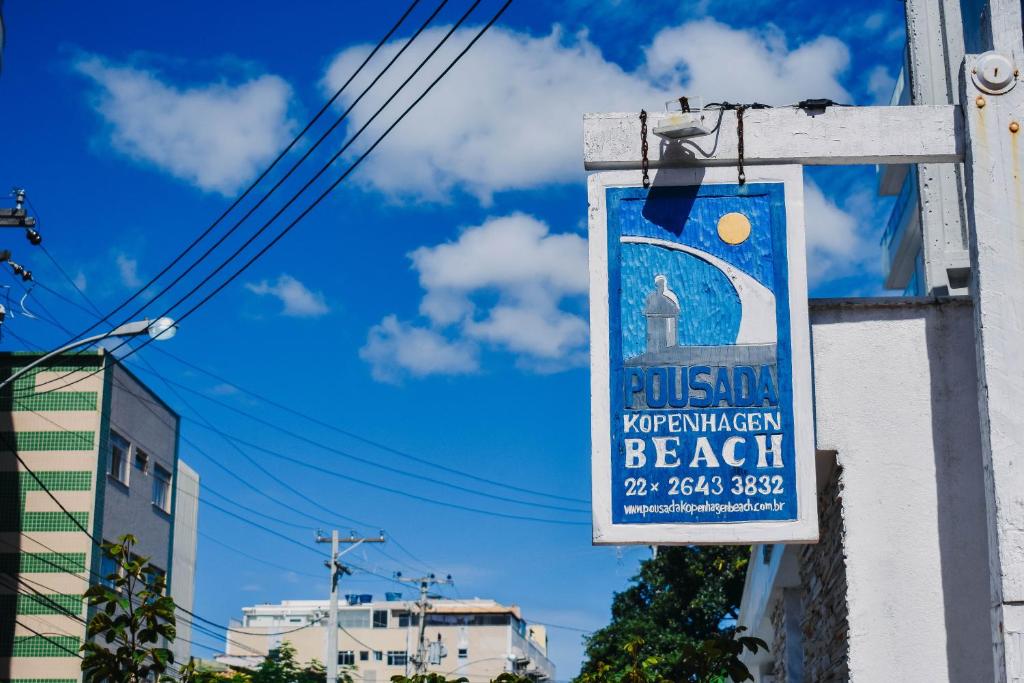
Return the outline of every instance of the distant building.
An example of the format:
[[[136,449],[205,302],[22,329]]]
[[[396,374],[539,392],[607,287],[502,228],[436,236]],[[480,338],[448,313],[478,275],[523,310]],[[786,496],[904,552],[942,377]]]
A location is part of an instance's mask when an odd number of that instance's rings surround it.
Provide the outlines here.
[[[455,677],[464,676],[475,682],[490,680],[503,672],[514,671],[540,681],[554,681],[555,668],[547,656],[547,634],[544,626],[527,624],[523,619],[518,608],[483,599],[461,600],[435,599],[426,618],[426,639],[431,642],[441,641],[443,657],[430,664],[427,670]],[[366,683],[387,683],[392,676],[411,673],[410,656],[416,653],[419,619],[416,602],[400,600],[375,601],[367,596],[349,596],[348,604],[339,607],[337,663],[351,668],[354,680]],[[325,600],[294,600],[243,608],[242,621],[229,629],[225,661],[264,655],[286,641],[295,647],[299,661],[324,660],[327,637],[326,617],[329,603]],[[256,633],[285,635],[252,635]]]
[[[171,565],[170,590],[177,606],[191,612],[194,605],[194,588],[198,535],[199,489],[199,474],[180,459],[177,465],[177,471],[174,513],[173,557]],[[187,662],[191,655],[192,624],[187,617],[177,621],[176,626],[177,637],[173,645],[175,662]]]
[[[129,532],[139,539],[134,551],[168,574],[169,585],[190,597],[195,550],[195,500],[199,482],[178,459],[179,416],[129,371],[102,352],[95,354],[66,354],[30,371],[0,395],[0,545],[0,681],[81,681],[79,652],[90,611],[81,597],[88,586],[116,570],[78,525],[84,526],[95,539],[112,541]],[[35,354],[0,354],[0,377],[4,377],[38,356]],[[190,558],[181,563],[175,561],[177,534]],[[36,477],[24,470],[11,453],[14,448]],[[190,515],[175,519],[179,503]],[[59,507],[36,478],[61,502]]]

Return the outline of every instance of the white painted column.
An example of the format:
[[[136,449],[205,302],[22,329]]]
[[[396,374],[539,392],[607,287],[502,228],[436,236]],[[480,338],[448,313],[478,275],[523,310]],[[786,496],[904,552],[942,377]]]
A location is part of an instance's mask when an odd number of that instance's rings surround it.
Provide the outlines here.
[[[961,166],[957,164],[919,164],[917,177],[922,248],[927,294],[966,294],[966,282],[962,281],[968,262],[966,243],[966,210]],[[906,0],[908,67],[907,80],[913,105],[959,104],[958,74],[964,58],[964,44],[959,0]],[[954,277],[951,284],[951,270]]]
[[[997,683],[1019,683],[1024,680],[1024,449],[1021,445],[1024,438],[1024,173],[1024,83],[1019,82],[1006,94],[990,94],[982,91],[972,80],[972,71],[978,66],[979,56],[970,54],[965,62],[966,76],[962,99],[967,138],[965,167],[968,192],[969,245],[971,270],[971,293],[974,303],[983,461],[985,470],[992,599],[992,629],[996,678]],[[994,34],[994,44],[1004,47],[1006,56],[1016,55],[1015,64],[1020,65],[1021,22],[1020,0],[1016,0],[1014,42]]]

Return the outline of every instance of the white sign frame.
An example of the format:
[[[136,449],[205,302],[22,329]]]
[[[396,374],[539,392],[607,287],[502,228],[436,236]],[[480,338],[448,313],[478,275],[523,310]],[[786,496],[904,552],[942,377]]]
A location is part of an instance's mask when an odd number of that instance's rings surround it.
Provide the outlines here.
[[[592,516],[594,545],[654,544],[661,545],[779,543],[813,543],[819,540],[815,462],[814,414],[807,296],[804,208],[802,167],[798,165],[756,166],[746,169],[747,183],[783,183],[788,253],[789,292],[795,463],[798,515],[796,520],[692,523],[617,524],[612,522],[611,481],[612,431],[610,421],[610,350],[606,189],[614,187],[642,187],[641,171],[611,171],[592,174],[588,179],[591,361],[592,457]],[[704,184],[736,184],[738,171],[734,167],[651,170],[652,186],[688,186]]]

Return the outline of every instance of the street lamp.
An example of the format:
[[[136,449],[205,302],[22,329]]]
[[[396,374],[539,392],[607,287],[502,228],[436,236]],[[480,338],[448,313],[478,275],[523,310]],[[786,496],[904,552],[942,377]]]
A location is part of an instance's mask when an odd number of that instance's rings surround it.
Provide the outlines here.
[[[177,330],[174,320],[168,317],[162,317],[154,321],[143,320],[123,324],[108,332],[74,341],[44,355],[25,366],[0,383],[0,389],[2,389],[36,366],[51,358],[74,348],[114,337],[133,337],[148,334],[153,341],[164,341],[170,339],[176,334]]]

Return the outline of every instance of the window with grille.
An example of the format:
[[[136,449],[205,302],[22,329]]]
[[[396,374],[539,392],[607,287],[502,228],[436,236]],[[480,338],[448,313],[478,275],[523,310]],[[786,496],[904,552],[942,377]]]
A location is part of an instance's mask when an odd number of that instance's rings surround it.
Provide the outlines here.
[[[113,431],[110,431],[109,475],[127,486],[129,479],[129,460],[130,444],[125,438]]]
[[[407,662],[407,653],[404,651],[387,651],[387,664],[390,666],[405,666]]]
[[[388,610],[373,610],[373,622],[372,624],[373,628],[386,628],[388,624]]]
[[[170,493],[171,477],[171,473],[158,464],[153,467],[152,498],[153,505],[166,512],[170,512],[171,497]]]
[[[136,446],[133,460],[135,469],[143,473],[148,473],[149,469],[149,455],[137,447]]]
[[[355,665],[355,657],[353,651],[339,651],[337,661],[338,665],[343,666],[351,666]]]
[[[104,553],[100,559],[100,579],[103,585],[112,588],[114,584],[115,579],[110,577],[121,575],[121,566],[115,559],[109,556]]]
[[[338,618],[339,625],[343,628],[368,628],[371,622],[369,610],[346,610],[339,611]]]

